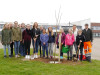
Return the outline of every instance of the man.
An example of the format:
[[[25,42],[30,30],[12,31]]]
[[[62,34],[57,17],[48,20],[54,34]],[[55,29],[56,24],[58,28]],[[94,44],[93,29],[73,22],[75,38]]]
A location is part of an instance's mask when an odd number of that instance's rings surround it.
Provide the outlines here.
[[[22,35],[21,30],[18,26],[18,22],[16,20],[14,23],[14,28],[12,30],[12,36],[14,44],[15,56],[16,58],[19,57],[18,52],[19,54],[20,41],[22,41]]]
[[[22,41],[20,43],[20,52],[21,56],[25,56],[25,51],[24,42],[22,42],[23,40],[22,38]],[[21,33],[23,33],[23,32],[26,28],[25,29],[25,24],[23,22],[21,25]],[[22,35],[22,37],[23,37],[23,36]]]
[[[73,25],[72,32],[73,30],[74,38],[75,40],[73,44],[76,52],[77,54],[77,49],[76,38],[78,30],[76,26],[77,25]]]
[[[92,30],[88,28],[88,24],[85,24],[85,29],[83,30],[83,34],[85,37],[84,48],[84,52],[86,56],[86,60],[90,62],[91,62],[91,53],[92,49],[91,51],[93,38],[92,35]]]

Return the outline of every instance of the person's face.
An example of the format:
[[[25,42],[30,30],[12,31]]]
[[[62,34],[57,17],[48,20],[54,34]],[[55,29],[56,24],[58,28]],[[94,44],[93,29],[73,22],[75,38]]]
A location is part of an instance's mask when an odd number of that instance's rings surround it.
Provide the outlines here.
[[[63,33],[63,29],[59,30],[62,32],[60,33]]]
[[[73,26],[74,31],[76,28],[76,26]]]
[[[28,24],[26,28],[29,30],[30,28],[30,24],[29,26]]]
[[[25,26],[25,24],[22,24],[21,27],[24,28]]]
[[[7,24],[6,23],[5,28],[9,28],[9,25]]]
[[[51,26],[49,29],[50,33],[52,30]]]
[[[69,30],[69,33],[72,34],[72,32],[73,31]]]
[[[46,33],[46,31],[47,30],[43,29],[43,33]]]
[[[10,27],[13,27],[13,24],[9,24]]]
[[[88,29],[88,26],[85,26],[85,29]]]
[[[18,26],[18,22],[14,22],[14,26],[17,27]]]
[[[82,31],[78,31],[78,34],[82,34]]]
[[[34,25],[36,29],[38,26],[37,22],[36,21]]]
[[[40,30],[43,30],[43,27],[40,27]]]

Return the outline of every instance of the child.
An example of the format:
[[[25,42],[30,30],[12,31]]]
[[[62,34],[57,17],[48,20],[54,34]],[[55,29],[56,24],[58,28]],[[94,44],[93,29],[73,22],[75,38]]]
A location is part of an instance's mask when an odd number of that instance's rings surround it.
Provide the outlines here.
[[[46,49],[46,53],[47,57],[46,58],[48,58],[48,43],[49,37],[47,33],[46,35],[46,29],[44,27],[43,32],[40,36],[40,39],[43,51],[43,57],[45,58],[45,51]]]
[[[25,55],[30,55],[30,51],[31,39],[31,34],[30,25],[28,24],[27,23],[26,30],[23,31],[23,41],[25,48]]]
[[[53,47],[55,40],[55,36],[53,32],[52,27],[49,27],[48,30],[49,42],[48,40],[49,46],[49,53],[51,60],[53,57]]]
[[[62,49],[62,45],[65,45],[65,38],[66,34],[64,32],[63,28],[60,29],[61,35],[61,46],[60,55],[60,59],[63,59],[63,54]],[[59,35],[58,33],[56,43],[58,47],[59,45]]]
[[[70,32],[66,35],[65,40],[65,46],[68,46],[70,50],[68,51],[67,56],[67,60],[73,60],[72,59],[72,52],[73,44],[75,39],[74,38],[74,34],[73,34],[71,29],[70,28],[68,32]],[[69,55],[70,52],[70,56]],[[70,59],[68,58],[70,57]]]
[[[12,34],[10,28],[8,24],[6,24],[5,23],[4,28],[2,31],[2,37],[1,42],[4,47],[4,58],[8,57],[6,55],[6,46],[8,49],[8,53],[10,58],[11,56],[10,44],[12,41]]]
[[[83,48],[84,44],[83,44],[85,40],[84,34],[83,36],[82,34],[82,30],[80,30],[82,29],[78,30],[78,34],[76,38],[77,50],[79,46],[81,56],[80,57],[81,62],[82,60],[83,52]],[[82,45],[79,45],[80,44]],[[77,57],[78,59],[78,56]]]

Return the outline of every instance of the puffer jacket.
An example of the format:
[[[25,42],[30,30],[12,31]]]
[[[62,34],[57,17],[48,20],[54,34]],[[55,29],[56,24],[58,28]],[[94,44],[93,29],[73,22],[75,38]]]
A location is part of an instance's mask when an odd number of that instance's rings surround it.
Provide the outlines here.
[[[2,44],[3,45],[10,44],[11,41],[12,43],[12,34],[11,29],[3,29],[1,34],[2,36],[1,40]]]
[[[73,45],[74,40],[75,42],[74,34],[72,34],[72,36],[69,34],[67,34],[65,38],[65,45],[69,45],[67,46]]]

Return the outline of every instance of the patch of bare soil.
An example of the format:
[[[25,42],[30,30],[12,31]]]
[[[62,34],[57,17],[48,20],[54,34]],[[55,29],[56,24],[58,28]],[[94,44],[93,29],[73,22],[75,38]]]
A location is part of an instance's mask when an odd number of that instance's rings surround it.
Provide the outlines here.
[[[62,59],[60,60],[61,62],[57,64],[63,64],[76,65],[82,65],[83,63],[79,61],[69,61],[66,59]],[[47,59],[43,58],[39,58],[31,60],[27,59],[26,60],[25,58],[21,60],[26,61],[38,61],[43,62],[49,64],[51,62],[49,61],[54,61],[54,59],[48,59],[50,58]],[[58,58],[55,58],[55,61],[58,61]]]

